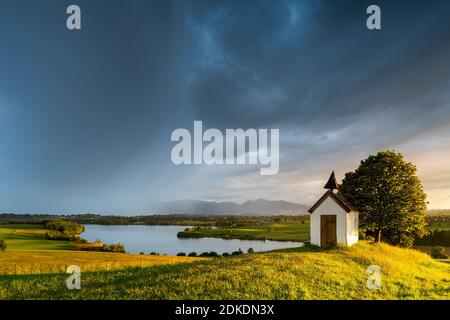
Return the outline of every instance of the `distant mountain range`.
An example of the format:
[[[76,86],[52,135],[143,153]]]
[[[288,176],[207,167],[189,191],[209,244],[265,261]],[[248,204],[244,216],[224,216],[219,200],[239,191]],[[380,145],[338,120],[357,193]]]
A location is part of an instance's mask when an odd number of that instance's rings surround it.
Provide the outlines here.
[[[161,214],[182,214],[215,215],[287,215],[306,214],[309,206],[281,200],[279,201],[274,201],[262,199],[255,200],[250,200],[240,204],[232,202],[221,202],[194,200],[180,200],[161,203],[155,208],[151,210]]]

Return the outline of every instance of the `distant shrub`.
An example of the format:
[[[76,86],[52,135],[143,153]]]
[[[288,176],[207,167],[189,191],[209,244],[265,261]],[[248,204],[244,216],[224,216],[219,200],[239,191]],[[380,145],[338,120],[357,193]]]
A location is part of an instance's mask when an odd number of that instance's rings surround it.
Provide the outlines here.
[[[249,254],[254,253],[254,249],[253,248],[249,248],[247,251],[247,253],[251,253]]]
[[[225,252],[221,255],[224,257],[228,257],[231,255],[229,253]]]
[[[150,255],[157,255],[157,253],[155,252],[151,252]]]
[[[123,244],[117,243],[119,244],[109,244],[111,245],[105,244],[103,245],[100,250],[106,252],[124,253],[125,253],[125,248]]]
[[[141,252],[138,254],[143,255],[144,255],[144,252]]]
[[[73,221],[67,220],[63,220],[57,219],[59,220],[51,220],[46,223],[45,228],[48,229],[46,235],[46,239],[51,240],[68,240],[72,241],[80,239],[80,234],[84,232],[85,230],[84,226]]]
[[[0,251],[2,251],[2,252],[6,251],[7,247],[7,245],[4,239],[0,239]]]
[[[176,254],[178,255],[176,256],[186,256],[186,253],[182,252],[180,252]]]
[[[216,252],[212,251],[213,252],[209,252],[209,256],[212,257],[217,257],[218,255]]]
[[[209,255],[209,253],[208,252],[204,252],[200,254],[200,257],[208,257]]]
[[[187,255],[190,257],[196,257],[197,255],[197,253],[196,252],[192,252]]]
[[[232,252],[232,255],[239,255],[243,254],[243,250],[242,252],[241,248],[238,249],[240,250]]]
[[[436,259],[446,259],[449,257],[446,254],[444,247],[438,246],[437,247],[433,247],[431,251],[431,256]]]

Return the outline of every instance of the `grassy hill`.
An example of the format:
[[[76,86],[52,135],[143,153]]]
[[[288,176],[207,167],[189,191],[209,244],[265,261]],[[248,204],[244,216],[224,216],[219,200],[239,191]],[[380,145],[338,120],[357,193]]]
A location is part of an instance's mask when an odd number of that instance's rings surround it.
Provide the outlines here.
[[[0,299],[174,299],[450,299],[450,265],[434,261],[426,254],[413,250],[394,247],[384,244],[372,244],[362,242],[352,247],[324,251],[307,246],[299,249],[280,250],[275,252],[252,254],[223,258],[213,258],[196,262],[112,271],[86,272],[82,274],[82,290],[68,290],[65,286],[66,274],[44,275],[0,276]],[[369,290],[366,286],[367,277],[366,270],[369,265],[377,265],[381,267],[382,277],[382,286],[380,290]]]

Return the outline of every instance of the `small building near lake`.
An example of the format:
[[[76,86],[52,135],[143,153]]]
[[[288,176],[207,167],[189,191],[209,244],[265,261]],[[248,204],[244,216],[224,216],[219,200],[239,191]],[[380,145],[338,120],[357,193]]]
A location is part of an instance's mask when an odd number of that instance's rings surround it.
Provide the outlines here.
[[[355,207],[350,204],[343,196],[337,193],[338,185],[333,171],[324,188],[328,191],[307,211],[311,214],[310,225],[310,230],[311,244],[325,248],[335,245],[345,245],[349,246],[358,242],[358,222],[359,214]]]

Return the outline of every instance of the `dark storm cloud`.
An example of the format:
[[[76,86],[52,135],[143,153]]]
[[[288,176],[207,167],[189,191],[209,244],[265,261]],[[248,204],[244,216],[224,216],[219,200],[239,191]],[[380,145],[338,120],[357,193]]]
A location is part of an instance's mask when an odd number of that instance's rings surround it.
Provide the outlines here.
[[[408,5],[404,2],[382,3],[384,29],[377,34],[368,32],[365,28],[363,11],[366,5],[340,1],[319,5],[315,2],[278,2],[276,8],[260,1],[258,6],[251,2],[239,3],[217,9],[221,14],[213,15],[212,22],[203,27],[213,40],[213,45],[221,58],[223,65],[201,65],[196,73],[196,79],[192,87],[192,105],[197,114],[217,126],[293,125],[313,128],[317,130],[337,128],[371,111],[393,108],[427,113],[432,106],[422,107],[410,102],[448,86],[450,60],[445,58],[449,53],[450,22],[447,15],[435,14],[438,6]],[[292,11],[295,4],[299,17],[294,20]]]
[[[450,119],[449,92],[450,80],[450,3],[441,1],[378,1],[382,11],[382,31],[368,31],[365,25],[365,10],[372,1],[249,1],[76,1],[82,9],[82,31],[70,32],[65,27],[67,1],[19,1],[2,1],[0,9],[0,201],[6,211],[97,211],[132,212],[145,209],[152,201],[186,198],[206,198],[243,200],[247,197],[275,197],[303,201],[310,192],[308,188],[332,166],[347,169],[368,153],[409,143],[419,136],[427,135],[434,138],[445,133]],[[268,178],[253,175],[258,168],[174,167],[170,160],[170,133],[181,126],[192,130],[193,120],[203,120],[205,127],[230,128],[280,128],[281,161],[280,176]],[[306,195],[298,198],[287,193],[296,180],[306,183],[298,192]]]

